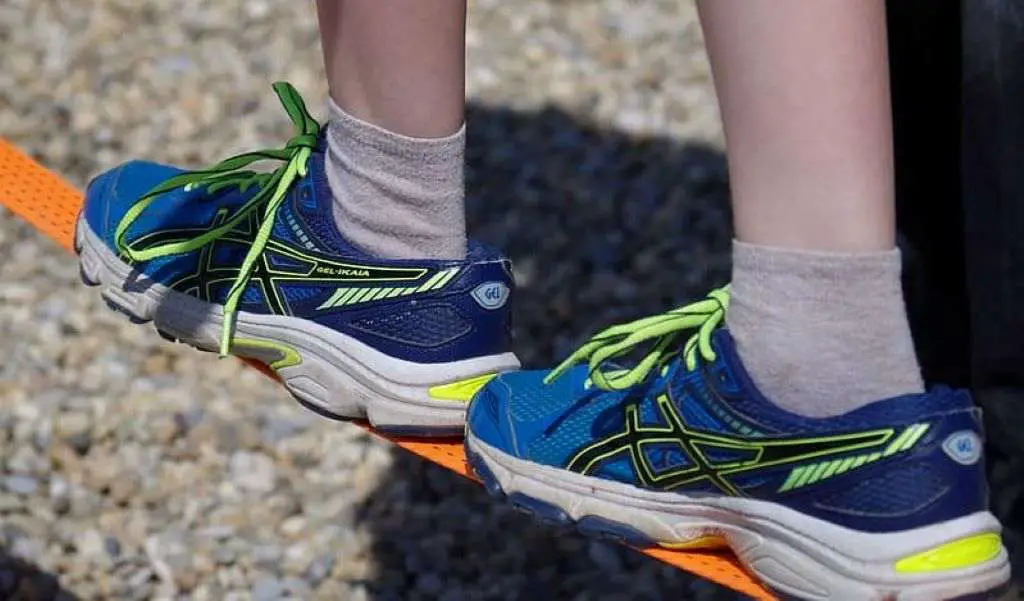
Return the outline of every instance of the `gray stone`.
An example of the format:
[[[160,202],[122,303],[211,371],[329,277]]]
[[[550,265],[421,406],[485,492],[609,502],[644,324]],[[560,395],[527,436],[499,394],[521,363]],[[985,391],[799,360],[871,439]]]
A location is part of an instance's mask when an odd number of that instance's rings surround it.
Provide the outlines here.
[[[38,490],[39,486],[37,479],[31,476],[21,475],[11,475],[3,479],[3,485],[6,490],[12,493],[26,496],[34,494]]]
[[[312,593],[312,587],[305,580],[295,577],[287,577],[281,581],[284,590],[294,598],[299,599],[307,599]]]
[[[221,541],[229,539],[235,534],[236,529],[231,526],[221,525],[219,526],[211,526],[200,529],[195,532],[197,536],[217,541]]]
[[[276,477],[276,469],[271,459],[263,454],[244,451],[238,451],[231,455],[230,466],[232,479],[239,487],[253,492],[266,493],[273,490]]]
[[[276,601],[283,596],[285,588],[281,581],[275,578],[267,577],[263,577],[254,582],[251,592],[254,601]]]
[[[231,565],[235,562],[237,555],[233,549],[227,546],[219,546],[214,552],[213,557],[217,564],[222,566]]]
[[[270,569],[277,570],[282,557],[284,553],[280,546],[272,545],[259,545],[252,548],[251,555],[252,560],[255,566],[262,569]]]
[[[91,559],[99,559],[105,557],[107,553],[106,545],[104,537],[95,529],[89,529],[79,535],[75,541],[78,551],[83,557]]]
[[[115,537],[107,536],[104,540],[104,547],[107,553],[112,559],[116,559],[121,553],[121,544]]]
[[[334,566],[335,558],[333,553],[327,553],[318,557],[308,568],[305,573],[306,580],[314,587],[320,584],[330,573]]]
[[[54,429],[56,436],[67,443],[80,454],[85,454],[92,444],[91,433],[93,422],[91,416],[84,412],[71,412],[58,415]]]
[[[33,563],[42,553],[44,549],[44,542],[34,539],[22,537],[15,539],[9,546],[10,553],[14,556]]]
[[[4,494],[0,493],[0,513],[3,513],[17,511],[24,509],[26,505],[25,497],[17,494]]]

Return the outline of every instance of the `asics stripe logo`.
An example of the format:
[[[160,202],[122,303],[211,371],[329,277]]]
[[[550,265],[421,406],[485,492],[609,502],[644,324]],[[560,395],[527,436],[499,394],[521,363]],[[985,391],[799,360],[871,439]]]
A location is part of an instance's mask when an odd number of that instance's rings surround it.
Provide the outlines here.
[[[353,305],[438,290],[447,285],[457,274],[461,270],[457,266],[439,271],[419,285],[405,286],[356,288],[352,287],[339,288],[316,309],[321,310]]]
[[[861,432],[829,436],[779,439],[711,434],[690,428],[668,396],[662,395],[655,400],[663,424],[645,424],[641,422],[639,404],[625,406],[624,430],[606,437],[577,452],[568,462],[567,470],[591,476],[606,460],[626,454],[639,483],[646,488],[669,491],[702,481],[709,482],[728,495],[743,496],[741,490],[731,482],[731,477],[768,469],[794,465],[778,493],[810,485],[855,469],[889,456],[910,450],[928,430],[928,424],[913,424],[903,429],[883,428]],[[670,448],[683,459],[680,465],[659,469],[651,462],[652,450]]]

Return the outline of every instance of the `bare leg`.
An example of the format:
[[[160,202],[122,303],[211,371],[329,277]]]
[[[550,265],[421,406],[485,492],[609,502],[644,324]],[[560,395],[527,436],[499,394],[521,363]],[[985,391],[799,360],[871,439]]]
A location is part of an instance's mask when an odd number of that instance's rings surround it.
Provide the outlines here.
[[[884,0],[700,0],[700,7],[726,132],[736,231],[729,327],[748,371],[767,397],[795,412],[816,417],[841,413],[877,400],[923,389],[903,304],[899,253],[895,246],[892,136]]]
[[[465,36],[466,0],[420,0],[404,2],[377,0],[317,0],[325,64],[332,98],[328,135],[327,174],[334,199],[334,222],[350,242],[376,256],[400,259],[462,259],[465,255],[464,178]]]
[[[464,117],[466,0],[417,0],[413,2],[397,2],[377,0],[318,0],[317,5],[325,64],[332,97],[347,113],[386,129],[411,137],[430,138],[450,135],[461,127]]]
[[[841,251],[886,250],[894,247],[893,157],[884,3],[880,0],[703,0],[699,6],[723,113],[728,146],[737,238],[745,242],[783,247]]]

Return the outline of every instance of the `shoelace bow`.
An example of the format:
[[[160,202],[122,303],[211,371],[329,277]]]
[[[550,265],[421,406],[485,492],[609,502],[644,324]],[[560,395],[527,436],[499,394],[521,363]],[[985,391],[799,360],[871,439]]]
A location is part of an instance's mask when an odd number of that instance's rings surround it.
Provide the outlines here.
[[[642,382],[656,369],[661,368],[663,376],[667,371],[669,361],[681,353],[687,370],[696,370],[698,352],[706,361],[715,361],[716,355],[711,345],[711,335],[725,317],[729,300],[728,286],[711,291],[706,299],[657,315],[610,327],[598,333],[549,373],[544,382],[549,384],[577,364],[587,362],[589,366],[589,377],[595,385],[604,390],[622,390]],[[629,353],[641,344],[652,344],[651,350],[631,369],[602,370],[606,362]],[[684,331],[698,329],[681,348],[678,343]]]
[[[307,161],[316,148],[321,126],[309,113],[301,97],[292,85],[286,82],[275,82],[273,88],[295,127],[295,134],[281,149],[265,149],[233,156],[205,169],[183,173],[167,180],[140,197],[121,219],[115,231],[115,244],[118,251],[133,261],[146,261],[171,255],[192,252],[226,235],[254,212],[259,211],[259,227],[225,301],[219,353],[222,357],[229,354],[237,306],[247,286],[255,263],[262,253],[271,234],[276,214],[291,186],[307,174]],[[127,231],[148,207],[162,195],[179,188],[187,190],[202,188],[211,194],[233,185],[244,192],[254,185],[259,191],[219,226],[192,239],[162,244],[138,250],[131,248],[124,238]],[[270,173],[242,169],[250,164],[264,160],[282,161],[282,165]]]

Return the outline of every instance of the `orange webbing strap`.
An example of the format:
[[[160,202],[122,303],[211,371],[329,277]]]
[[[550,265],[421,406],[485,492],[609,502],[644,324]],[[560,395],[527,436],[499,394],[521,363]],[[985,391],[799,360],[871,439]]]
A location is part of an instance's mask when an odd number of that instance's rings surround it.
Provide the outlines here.
[[[59,176],[41,166],[7,142],[0,138],[0,203],[69,250],[71,249],[73,230],[82,199],[81,194]],[[774,599],[745,572],[730,553],[686,552],[657,549],[644,552],[655,558],[758,599]],[[406,449],[455,472],[469,477],[461,443],[457,442],[429,442],[383,436]]]

